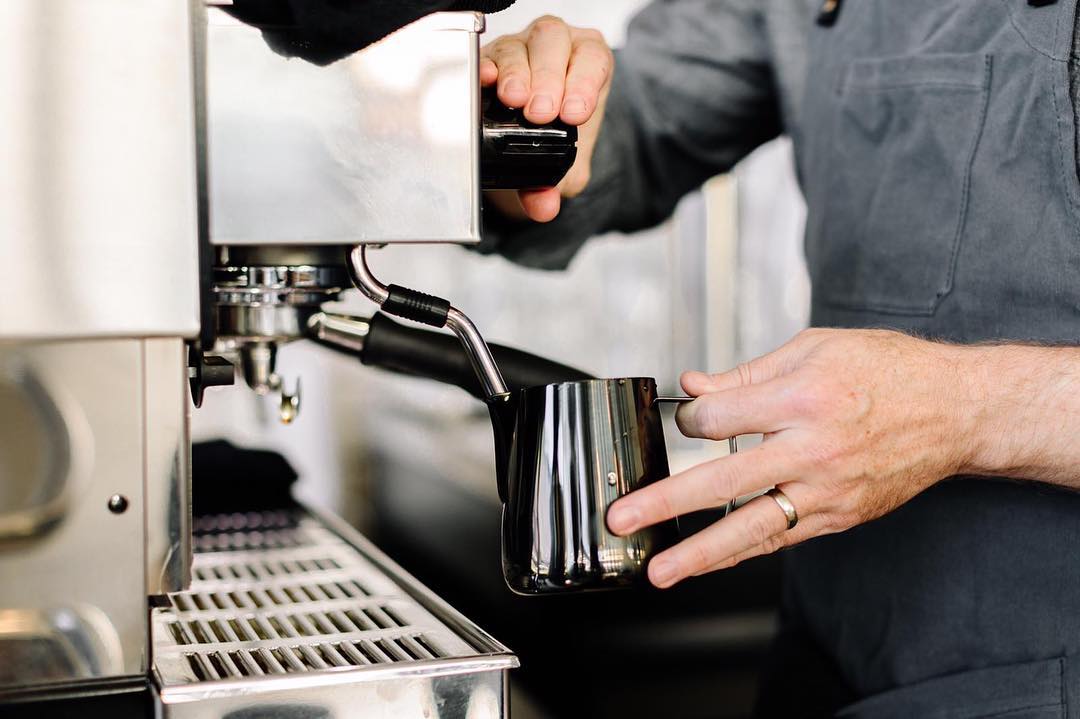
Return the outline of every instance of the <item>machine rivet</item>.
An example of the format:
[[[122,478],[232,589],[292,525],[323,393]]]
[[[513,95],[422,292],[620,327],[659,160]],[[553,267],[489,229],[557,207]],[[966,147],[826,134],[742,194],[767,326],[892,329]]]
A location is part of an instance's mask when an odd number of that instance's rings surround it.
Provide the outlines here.
[[[127,510],[129,503],[127,498],[120,494],[114,494],[109,499],[107,505],[109,511],[115,514],[122,514]]]
[[[612,486],[616,485],[617,481],[617,474],[614,472],[609,472],[607,475],[608,484]]]

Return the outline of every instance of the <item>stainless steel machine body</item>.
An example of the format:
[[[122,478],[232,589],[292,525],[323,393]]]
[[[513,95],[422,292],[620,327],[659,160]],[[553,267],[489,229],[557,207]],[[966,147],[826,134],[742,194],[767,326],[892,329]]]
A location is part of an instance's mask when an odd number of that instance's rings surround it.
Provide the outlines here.
[[[434,13],[365,49],[324,67],[283,57],[269,48],[257,29],[238,22],[220,9],[209,9],[207,68],[211,221],[211,242],[216,245],[353,245],[361,243],[478,242],[480,227],[478,34],[483,28],[483,16],[475,13]]]
[[[193,87],[193,8],[183,0],[5,0],[0,6],[0,168],[0,267],[6,268],[0,287],[0,340],[107,337],[194,336],[199,330],[199,279],[197,238],[196,121]]]
[[[483,28],[483,16],[475,13],[436,13],[407,26],[368,48],[323,66],[281,56],[270,48],[257,29],[238,21],[220,7],[207,10],[206,70],[211,244],[216,245],[215,282],[219,351],[234,353],[249,386],[258,393],[281,392],[281,419],[289,422],[299,409],[299,392],[286,386],[276,367],[276,346],[300,337],[307,318],[350,283],[344,273],[345,247],[366,243],[477,243],[480,231],[480,99],[478,75],[478,34]]]
[[[301,337],[307,317],[347,286],[342,245],[360,242],[477,242],[479,227],[478,14],[434,15],[326,68],[276,56],[256,31],[195,0],[11,0],[0,5],[0,204],[0,442],[0,705],[89,688],[158,682],[160,710],[168,717],[214,716],[273,704],[279,716],[346,716],[505,717],[505,670],[516,663],[511,654],[409,579],[359,536],[308,517],[286,531],[233,533],[223,526],[197,535],[248,544],[197,555],[195,584],[185,593],[191,572],[190,380],[197,389],[233,376],[210,346],[239,359],[249,384],[258,391],[283,391],[283,407],[297,412],[300,400],[286,391],[273,363],[276,344]],[[240,604],[199,605],[200,598],[231,595],[291,599],[289,611]],[[251,576],[214,576],[225,565],[253,567]],[[263,628],[267,635],[237,636],[233,627]],[[195,628],[226,633],[206,644]],[[288,533],[292,545],[272,544]]]
[[[0,689],[145,674],[150,665],[147,598],[181,588],[187,579],[189,506],[187,361],[184,342],[199,333],[199,297],[196,124],[193,63],[194,6],[173,0],[13,0],[0,6],[0,155],[0,265],[6,269],[0,287],[0,556]]]
[[[186,354],[179,338],[163,339],[106,339],[0,344],[0,401],[6,410],[0,415],[0,690],[37,684],[145,674],[151,664],[146,619],[148,597],[180,589],[188,579],[190,548]]]

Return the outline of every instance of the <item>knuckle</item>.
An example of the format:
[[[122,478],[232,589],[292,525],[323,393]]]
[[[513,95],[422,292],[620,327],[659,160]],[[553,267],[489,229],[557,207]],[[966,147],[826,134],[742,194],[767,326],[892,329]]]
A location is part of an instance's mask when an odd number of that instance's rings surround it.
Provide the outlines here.
[[[836,533],[844,531],[853,527],[861,523],[863,519],[859,512],[849,511],[835,513],[825,524],[827,533]]]
[[[809,417],[818,417],[825,409],[832,399],[833,391],[828,382],[814,381],[799,381],[792,389],[789,396],[791,410],[800,416]]]
[[[548,14],[540,17],[533,21],[530,27],[529,34],[530,38],[543,34],[554,32],[564,32],[568,27],[566,23],[562,18]]]
[[[689,556],[687,560],[688,565],[687,569],[692,573],[701,571],[707,569],[711,564],[709,553],[704,542],[694,542],[689,549]]]
[[[519,51],[520,46],[518,43],[509,41],[498,41],[489,49],[489,56],[498,63],[504,65],[516,65],[520,66],[525,64]]]
[[[670,493],[670,484],[659,483],[649,488],[640,490],[645,501],[640,505],[646,518],[658,521],[674,517],[677,515]]]
[[[586,40],[578,43],[575,50],[575,55],[581,57],[586,57],[594,61],[599,65],[604,65],[613,56],[609,47],[601,41]]]
[[[519,67],[509,66],[501,66],[498,80],[499,88],[504,88],[513,81],[523,83],[527,89],[529,84],[529,77],[528,73]]]
[[[771,522],[765,517],[754,516],[748,520],[745,526],[746,535],[751,542],[753,546],[763,545],[774,536],[775,532]]]
[[[613,65],[603,58],[591,53],[586,53],[580,56],[576,54],[572,61],[572,67],[574,78],[579,79],[586,85],[591,93],[596,94],[610,81]]]
[[[707,476],[707,490],[709,499],[716,505],[723,504],[732,498],[736,491],[734,480],[730,472],[724,470],[719,467],[715,467],[713,471]]]
[[[715,571],[729,569],[733,568],[739,564],[742,558],[735,556],[731,557],[728,557],[718,562],[711,565],[711,569]]]
[[[581,40],[591,42],[602,44],[606,46],[606,42],[602,32],[595,28],[577,28],[577,34]]]
[[[762,554],[772,554],[784,548],[787,544],[786,537],[782,533],[768,538],[762,545]]]
[[[830,476],[838,462],[843,458],[844,450],[840,443],[827,437],[822,437],[815,441],[806,451],[806,458],[810,467],[825,477]]]
[[[843,502],[841,506],[837,506],[829,511],[820,513],[819,520],[821,527],[820,534],[831,534],[845,531],[865,521],[862,512],[854,502]]]
[[[563,86],[565,81],[565,72],[554,69],[554,68],[542,65],[536,65],[532,70],[533,83],[538,85]]]

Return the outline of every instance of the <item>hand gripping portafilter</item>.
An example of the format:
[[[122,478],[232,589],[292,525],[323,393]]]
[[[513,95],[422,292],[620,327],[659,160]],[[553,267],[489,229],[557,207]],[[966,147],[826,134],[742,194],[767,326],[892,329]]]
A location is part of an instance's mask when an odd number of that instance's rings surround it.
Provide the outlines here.
[[[489,347],[473,323],[446,300],[378,281],[368,267],[364,245],[351,250],[348,263],[357,287],[386,313],[453,331],[460,343],[445,334],[403,327],[379,314],[370,320],[318,312],[308,323],[309,335],[317,341],[361,358],[363,363],[458,385],[487,402],[493,426],[499,494],[503,504],[503,571],[509,587],[517,593],[536,594],[628,586],[643,581],[648,559],[677,540],[674,522],[667,522],[624,536],[615,536],[606,528],[605,513],[616,498],[670,475],[658,402],[687,398],[660,398],[653,378],[593,379],[581,371],[509,348]]]

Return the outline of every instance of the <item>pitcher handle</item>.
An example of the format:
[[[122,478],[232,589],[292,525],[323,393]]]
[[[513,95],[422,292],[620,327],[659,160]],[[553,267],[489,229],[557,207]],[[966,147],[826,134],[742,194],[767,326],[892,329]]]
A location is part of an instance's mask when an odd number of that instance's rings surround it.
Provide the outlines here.
[[[653,401],[654,403],[670,403],[679,404],[692,401],[697,398],[686,396],[656,396]],[[738,452],[738,446],[737,437],[728,437],[729,454],[734,454]],[[725,516],[735,510],[736,498],[731,498],[725,506]]]

